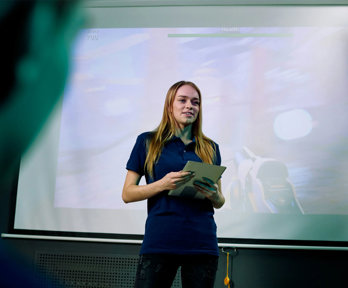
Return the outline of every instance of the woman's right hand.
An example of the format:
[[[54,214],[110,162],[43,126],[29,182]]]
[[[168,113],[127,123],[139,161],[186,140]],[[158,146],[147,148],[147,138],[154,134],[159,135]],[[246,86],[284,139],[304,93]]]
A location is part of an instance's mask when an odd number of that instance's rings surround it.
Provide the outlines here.
[[[177,172],[171,172],[166,175],[161,179],[152,183],[144,185],[139,185],[141,175],[136,172],[129,170],[127,173],[122,193],[122,198],[125,203],[140,201],[150,198],[166,190],[170,190],[175,189],[181,186],[186,183],[194,177],[194,173],[181,171]]]
[[[194,173],[193,172],[185,171],[180,171],[178,172],[171,172],[167,174],[160,180],[161,182],[162,187],[163,191],[166,190],[170,190],[178,188],[186,183],[194,177]]]

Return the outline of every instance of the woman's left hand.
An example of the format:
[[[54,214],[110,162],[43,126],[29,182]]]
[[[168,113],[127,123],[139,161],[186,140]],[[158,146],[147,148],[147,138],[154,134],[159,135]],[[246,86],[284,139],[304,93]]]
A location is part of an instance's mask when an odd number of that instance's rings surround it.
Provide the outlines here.
[[[203,181],[195,181],[194,184],[196,190],[203,194],[205,197],[212,201],[214,207],[219,208],[222,206],[224,202],[224,198],[219,190],[219,186],[216,182],[215,184],[211,179],[204,177],[203,176]],[[221,204],[222,201],[222,205]]]

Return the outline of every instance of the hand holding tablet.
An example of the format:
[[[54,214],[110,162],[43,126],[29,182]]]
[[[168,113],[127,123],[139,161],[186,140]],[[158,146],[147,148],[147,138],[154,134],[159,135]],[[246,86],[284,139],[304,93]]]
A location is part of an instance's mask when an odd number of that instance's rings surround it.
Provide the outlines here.
[[[209,189],[214,189],[214,187],[227,167],[210,164],[199,162],[192,161],[188,161],[183,170],[184,171],[189,171],[194,173],[194,177],[184,185],[183,185],[176,189],[170,190],[168,195],[175,196],[187,197],[192,198],[203,199],[206,197],[202,193],[198,192],[194,185],[201,187],[209,192]]]

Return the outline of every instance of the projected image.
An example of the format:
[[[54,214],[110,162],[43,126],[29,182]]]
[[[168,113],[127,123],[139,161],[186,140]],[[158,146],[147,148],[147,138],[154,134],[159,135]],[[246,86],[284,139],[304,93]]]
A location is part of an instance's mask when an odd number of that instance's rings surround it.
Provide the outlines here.
[[[180,80],[194,81],[202,91],[204,116],[203,132],[219,144],[222,156],[222,165],[227,167],[222,179],[223,192],[227,200],[222,213],[329,214],[348,214],[347,178],[348,160],[348,29],[337,27],[282,27],[276,28],[246,27],[233,29],[221,28],[190,28],[96,29],[86,30],[81,34],[74,53],[74,66],[70,85],[66,92],[62,109],[56,185],[53,204],[57,208],[121,209],[146,209],[146,202],[125,205],[120,197],[126,172],[125,166],[138,134],[155,129],[160,121],[164,100],[168,87]]]
[[[288,178],[289,174],[286,164],[275,159],[259,157],[254,154],[245,146],[240,153],[236,153],[235,159],[238,171],[237,193],[239,193],[242,200],[243,210],[250,210],[262,212],[283,213],[304,213],[304,212],[298,199],[295,188]]]

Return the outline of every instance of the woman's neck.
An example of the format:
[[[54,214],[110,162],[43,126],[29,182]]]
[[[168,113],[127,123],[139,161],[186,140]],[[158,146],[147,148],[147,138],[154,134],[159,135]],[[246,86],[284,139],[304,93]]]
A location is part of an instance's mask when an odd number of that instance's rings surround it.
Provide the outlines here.
[[[192,142],[192,125],[189,125],[182,128],[178,128],[176,131],[175,136],[179,137],[183,142],[186,145]]]

